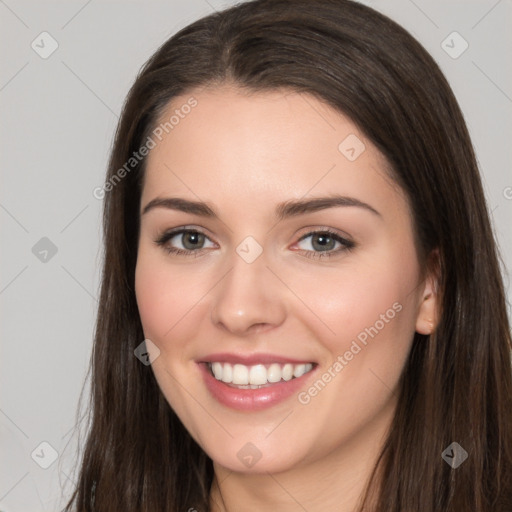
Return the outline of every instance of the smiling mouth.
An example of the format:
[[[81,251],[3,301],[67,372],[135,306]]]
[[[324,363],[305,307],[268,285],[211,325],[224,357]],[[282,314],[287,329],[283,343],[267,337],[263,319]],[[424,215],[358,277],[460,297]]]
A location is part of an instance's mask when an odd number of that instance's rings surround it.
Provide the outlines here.
[[[241,364],[234,364],[219,362],[208,362],[206,364],[210,373],[215,379],[224,383],[231,387],[241,389],[257,389],[272,386],[281,382],[286,382],[303,376],[311,371],[316,365],[316,363],[304,363],[298,364],[286,363],[258,364],[249,366]]]

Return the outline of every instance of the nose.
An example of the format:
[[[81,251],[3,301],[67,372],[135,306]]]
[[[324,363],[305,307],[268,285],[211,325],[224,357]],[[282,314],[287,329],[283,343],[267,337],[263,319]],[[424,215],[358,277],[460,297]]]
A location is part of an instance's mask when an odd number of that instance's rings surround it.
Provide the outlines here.
[[[252,333],[265,331],[282,324],[286,316],[286,289],[282,283],[267,266],[267,262],[264,251],[254,262],[248,263],[235,252],[231,260],[232,268],[212,291],[211,319],[213,324],[218,327],[238,336],[245,336]]]

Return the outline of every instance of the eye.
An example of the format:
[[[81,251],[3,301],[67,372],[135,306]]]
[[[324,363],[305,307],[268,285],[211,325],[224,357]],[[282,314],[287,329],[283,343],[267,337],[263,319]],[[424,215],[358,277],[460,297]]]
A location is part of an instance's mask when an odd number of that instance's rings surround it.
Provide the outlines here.
[[[341,236],[337,233],[329,229],[323,229],[310,232],[300,238],[296,245],[303,243],[303,247],[299,247],[306,257],[314,259],[319,259],[332,257],[342,252],[355,248],[355,243]],[[195,229],[179,228],[163,233],[155,242],[157,245],[162,247],[170,254],[189,256],[191,255],[198,256],[206,249],[205,242],[210,241],[210,248],[216,245],[202,232]],[[306,243],[307,239],[311,239]]]
[[[312,231],[300,238],[298,244],[310,238],[308,242],[303,244],[302,250],[305,251],[305,256],[311,258],[328,258],[336,255],[342,252],[353,249],[355,247],[355,243],[343,237],[331,230],[327,229]]]
[[[194,229],[186,229],[182,228],[166,232],[155,241],[156,244],[163,247],[168,253],[186,255],[190,255],[193,253],[201,253],[204,248],[205,241],[210,239],[203,233]],[[178,247],[174,246],[178,243]],[[216,245],[212,243],[214,247]]]

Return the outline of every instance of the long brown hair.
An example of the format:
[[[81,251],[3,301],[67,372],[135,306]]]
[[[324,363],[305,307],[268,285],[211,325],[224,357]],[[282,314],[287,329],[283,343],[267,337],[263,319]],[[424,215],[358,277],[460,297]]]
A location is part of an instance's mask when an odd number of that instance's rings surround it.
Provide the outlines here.
[[[134,293],[134,276],[137,254],[140,200],[145,157],[119,179],[119,171],[148,138],[171,99],[199,87],[233,83],[252,92],[281,88],[312,94],[351,119],[388,159],[393,178],[405,192],[411,205],[419,257],[424,264],[434,248],[439,254],[440,320],[433,336],[415,335],[410,356],[403,371],[396,414],[367,493],[377,497],[377,512],[512,512],[512,393],[511,342],[499,259],[473,148],[460,108],[440,68],[418,42],[399,25],[370,8],[349,0],[255,0],[209,15],[186,27],[165,42],[142,68],[126,99],[109,161],[104,207],[104,264],[92,360],[91,419],[76,488],[65,511],[181,512],[191,509],[207,512],[213,473],[212,462],[187,432],[161,393],[151,369],[134,357],[134,350],[144,339]],[[454,470],[440,455],[454,441],[467,451],[468,459]]]

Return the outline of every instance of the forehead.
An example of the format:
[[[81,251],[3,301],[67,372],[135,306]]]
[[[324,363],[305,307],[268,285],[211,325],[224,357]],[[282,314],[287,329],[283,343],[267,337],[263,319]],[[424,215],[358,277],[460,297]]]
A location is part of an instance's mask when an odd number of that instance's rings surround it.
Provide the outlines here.
[[[154,136],[156,145],[148,154],[142,204],[158,196],[179,194],[191,198],[207,198],[213,202],[259,206],[292,198],[321,195],[331,192],[365,196],[364,200],[396,209],[401,200],[405,209],[405,199],[398,186],[391,180],[387,162],[383,156],[351,120],[312,95],[284,90],[278,91],[250,92],[227,86],[193,91],[173,99],[160,119],[160,140]]]

